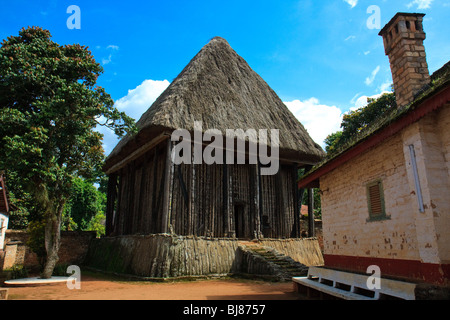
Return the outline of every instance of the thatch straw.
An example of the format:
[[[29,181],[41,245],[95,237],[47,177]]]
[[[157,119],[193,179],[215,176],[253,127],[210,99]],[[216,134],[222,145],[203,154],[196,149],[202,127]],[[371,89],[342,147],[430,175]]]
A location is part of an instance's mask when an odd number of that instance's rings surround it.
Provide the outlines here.
[[[203,121],[203,131],[210,129],[219,129],[224,135],[226,129],[280,129],[280,155],[298,162],[318,162],[323,158],[324,153],[320,146],[313,141],[303,126],[288,109],[277,95],[259,75],[249,67],[245,60],[236,53],[230,46],[227,41],[219,37],[215,37],[197,54],[170,85],[144,114],[137,123],[140,132],[134,136],[127,136],[122,139],[107,159],[107,167],[109,167],[159,132],[163,130],[186,129],[192,132],[195,121]]]

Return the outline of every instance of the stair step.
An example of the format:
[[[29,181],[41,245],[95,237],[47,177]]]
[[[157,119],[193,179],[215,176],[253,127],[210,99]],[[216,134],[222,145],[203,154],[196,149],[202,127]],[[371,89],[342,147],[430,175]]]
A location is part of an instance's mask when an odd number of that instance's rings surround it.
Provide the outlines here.
[[[307,273],[307,268],[303,268],[288,259],[288,257],[275,251],[262,247],[255,243],[240,243],[245,246],[248,251],[252,252],[256,255],[258,255],[262,258],[269,263],[272,263],[277,266],[277,267],[281,273],[281,277],[285,280],[289,280],[293,277],[305,276]]]

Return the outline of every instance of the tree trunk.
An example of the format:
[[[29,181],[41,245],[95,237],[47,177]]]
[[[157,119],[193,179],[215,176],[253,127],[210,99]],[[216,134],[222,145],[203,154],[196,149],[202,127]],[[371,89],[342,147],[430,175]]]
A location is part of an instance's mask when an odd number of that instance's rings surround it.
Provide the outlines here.
[[[57,208],[56,212],[48,213],[46,221],[45,232],[45,246],[47,254],[45,265],[42,273],[41,274],[41,279],[47,279],[51,278],[54,269],[59,259],[58,252],[59,252],[61,235],[60,233],[62,214],[65,205],[65,201],[61,201],[60,205]]]

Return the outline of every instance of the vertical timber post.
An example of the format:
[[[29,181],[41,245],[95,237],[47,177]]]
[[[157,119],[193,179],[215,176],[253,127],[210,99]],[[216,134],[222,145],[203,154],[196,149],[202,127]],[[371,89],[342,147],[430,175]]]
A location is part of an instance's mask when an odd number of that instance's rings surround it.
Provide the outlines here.
[[[175,156],[173,146],[173,144],[170,138],[167,140],[169,141],[170,157],[170,164],[169,185],[169,193],[168,210],[167,225],[170,233],[173,235],[174,231],[172,223],[172,214],[173,208],[172,210],[173,200],[174,179],[175,163]]]
[[[114,235],[121,235],[121,210],[123,195],[123,179],[124,181],[123,174],[123,170],[121,169],[118,174],[118,187],[117,204],[116,211],[114,216],[114,220],[112,223],[112,233],[114,233]]]
[[[236,238],[235,225],[233,222],[233,214],[234,210],[233,203],[233,171],[232,173],[233,168],[232,166],[227,164],[227,200],[226,198],[227,204],[227,213],[228,229],[228,233],[227,237],[232,238]]]
[[[311,188],[309,188],[308,191],[308,237],[310,238],[315,236],[314,216],[314,190]]]
[[[107,197],[106,220],[106,231],[105,233],[107,236],[111,234],[113,230],[114,223],[115,213],[117,210],[115,206],[117,194],[117,183],[118,177],[116,173],[112,173],[108,178]]]
[[[292,181],[293,189],[293,200],[294,222],[293,229],[291,232],[291,238],[300,238],[300,217],[301,203],[301,199],[300,202],[300,206],[299,203],[299,193],[297,180],[298,176],[298,172],[297,165],[294,164],[292,170],[292,177],[293,183]]]
[[[264,232],[263,234],[264,229],[263,220],[263,213],[264,215],[263,208],[264,210],[263,201],[263,193],[262,184],[261,169],[261,165],[259,161],[258,162],[257,166],[258,186],[258,191],[259,203],[259,213],[260,227],[259,232],[260,230],[260,238],[263,238],[264,236]]]
[[[167,233],[169,225],[169,220],[170,198],[171,200],[170,193],[170,189],[172,177],[172,164],[173,164],[171,156],[172,156],[172,143],[170,137],[167,141],[166,158],[165,172],[164,191],[164,197],[162,221],[162,233]]]
[[[255,166],[254,173],[254,178],[255,176],[254,183],[254,203],[255,211],[254,215],[255,219],[255,235],[256,239],[260,239],[262,235],[261,221],[260,210],[261,212],[260,201],[260,175],[259,164],[258,162]]]
[[[223,187],[222,192],[222,196],[223,218],[223,234],[226,238],[229,234],[230,228],[229,230],[228,213],[228,166],[224,160],[223,169],[223,174],[222,181]],[[225,153],[224,156],[225,158]]]
[[[195,165],[196,166],[195,160],[194,151],[192,155],[191,167],[192,171],[191,171],[190,192],[191,192],[190,199],[191,200],[190,204],[189,219],[188,224],[189,222],[189,231],[188,235],[195,235],[196,230],[195,230],[196,216],[196,209],[195,202],[196,200],[195,195],[196,189],[195,191],[196,171]],[[195,141],[194,143],[194,149],[195,147]]]

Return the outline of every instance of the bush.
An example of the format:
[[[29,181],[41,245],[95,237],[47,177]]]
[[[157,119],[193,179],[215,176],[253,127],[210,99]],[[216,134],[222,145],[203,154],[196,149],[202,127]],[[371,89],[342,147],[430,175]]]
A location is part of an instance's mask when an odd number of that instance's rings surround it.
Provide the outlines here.
[[[34,221],[30,223],[28,228],[29,238],[26,244],[37,256],[41,267],[43,267],[45,262],[46,257],[45,240],[45,222]]]
[[[57,264],[54,269],[53,272],[52,276],[68,276],[67,269],[69,265],[67,264]]]
[[[28,276],[28,271],[26,267],[22,265],[15,265],[11,268],[3,271],[7,274],[7,278],[8,280],[13,279],[18,279],[27,278]]]

